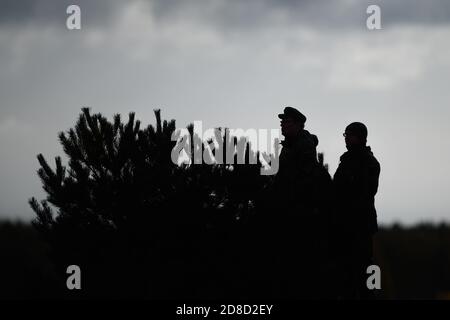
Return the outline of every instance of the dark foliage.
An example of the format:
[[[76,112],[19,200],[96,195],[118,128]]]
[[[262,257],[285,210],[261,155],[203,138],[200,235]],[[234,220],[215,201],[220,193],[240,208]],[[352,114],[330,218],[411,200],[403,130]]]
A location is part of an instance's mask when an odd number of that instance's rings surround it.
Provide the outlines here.
[[[83,271],[84,288],[79,295],[86,297],[100,296],[131,297],[215,297],[243,294],[239,282],[245,272],[248,253],[244,245],[246,234],[242,231],[251,219],[258,198],[271,179],[260,175],[260,163],[252,165],[174,165],[170,157],[176,142],[171,140],[176,121],[161,121],[160,110],[155,111],[156,125],[142,129],[131,113],[127,122],[123,124],[118,114],[111,123],[99,114],[91,115],[88,109],[83,109],[75,128],[58,136],[69,161],[68,167],[63,165],[60,156],[55,159],[56,168],[52,169],[42,155],[37,156],[41,167],[38,172],[48,197],[40,202],[33,198],[29,201],[37,216],[33,223],[50,244],[52,257],[60,274],[64,274],[66,266],[77,263]],[[196,138],[190,125],[191,138],[190,147],[194,150]],[[247,144],[245,155],[248,161],[251,152]],[[236,138],[231,143],[238,143]]]
[[[381,228],[375,239],[375,257],[382,270],[382,289],[378,297],[386,299],[450,299],[450,226],[446,225],[437,226],[429,225],[421,225],[411,228],[405,228],[398,226],[386,228]],[[73,292],[68,291],[65,284],[67,274],[57,272],[49,255],[50,245],[43,240],[32,226],[26,224],[4,222],[0,224],[0,272],[1,278],[0,299],[34,299],[57,298],[70,298],[74,296]],[[124,277],[121,272],[112,279]],[[244,272],[246,268],[241,268],[239,272]]]

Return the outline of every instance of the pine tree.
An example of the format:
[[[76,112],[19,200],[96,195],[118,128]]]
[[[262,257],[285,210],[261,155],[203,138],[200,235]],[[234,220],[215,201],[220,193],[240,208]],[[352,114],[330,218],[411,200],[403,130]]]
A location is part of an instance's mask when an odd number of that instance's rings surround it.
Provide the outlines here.
[[[59,134],[59,140],[68,159],[68,166],[63,165],[61,156],[55,158],[55,169],[51,168],[43,155],[37,155],[40,166],[38,173],[48,197],[41,201],[31,198],[30,204],[37,216],[33,223],[51,245],[53,259],[63,279],[67,265],[78,264],[84,272],[84,290],[72,295],[84,297],[132,296],[145,297],[190,297],[226,294],[230,279],[239,277],[231,261],[244,259],[246,232],[245,226],[254,211],[255,198],[270,180],[259,175],[260,162],[254,165],[194,164],[177,165],[171,161],[171,151],[177,142],[170,139],[175,130],[175,121],[162,121],[159,109],[155,111],[156,125],[142,129],[134,114],[130,112],[127,123],[123,123],[119,115],[115,115],[112,123],[100,114],[91,114],[89,108],[84,108],[74,128]],[[224,279],[219,291],[209,278]],[[187,127],[191,133],[190,146],[194,147],[193,125]],[[251,151],[247,143],[245,156],[248,162]],[[202,151],[206,148],[202,142]]]

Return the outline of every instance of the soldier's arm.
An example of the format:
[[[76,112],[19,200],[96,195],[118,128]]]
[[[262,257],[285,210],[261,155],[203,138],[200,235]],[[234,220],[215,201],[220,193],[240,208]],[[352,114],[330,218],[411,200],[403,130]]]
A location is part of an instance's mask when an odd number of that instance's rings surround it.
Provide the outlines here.
[[[307,175],[312,172],[313,169],[317,162],[317,156],[315,146],[312,144],[307,144],[302,147],[299,151],[299,156],[301,165],[299,174],[302,175]]]
[[[375,196],[377,192],[379,183],[380,167],[380,166],[379,162],[375,159],[374,159],[370,162],[369,167],[369,172],[368,170],[369,176],[369,192],[371,196]]]

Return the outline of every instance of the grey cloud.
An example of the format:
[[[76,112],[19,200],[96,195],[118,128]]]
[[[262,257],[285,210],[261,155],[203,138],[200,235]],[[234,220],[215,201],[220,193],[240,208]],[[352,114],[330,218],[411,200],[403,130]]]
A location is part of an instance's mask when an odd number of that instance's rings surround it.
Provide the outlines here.
[[[317,0],[249,0],[245,1],[235,0],[217,0],[213,1],[193,0],[142,0],[148,3],[151,7],[154,18],[161,23],[169,23],[175,19],[193,20],[206,23],[212,27],[225,31],[239,31],[247,32],[257,28],[269,27],[274,24],[281,23],[316,28],[336,29],[365,27],[366,11],[367,5],[376,4],[382,8],[382,21],[385,26],[397,24],[446,24],[450,22],[450,2],[446,0],[433,0],[429,1],[411,0],[381,0],[377,1],[365,0],[341,0],[337,1]],[[76,1],[60,0],[3,0],[1,4],[0,17],[0,25],[16,26],[22,24],[42,24],[64,23],[66,17],[65,10],[68,5],[75,3],[81,6],[84,22],[93,25],[105,25],[109,22],[113,23],[118,14],[132,3],[140,1],[96,0],[80,0]]]
[[[382,7],[383,33],[356,32],[365,28],[365,10],[370,1],[278,1],[272,0],[148,1],[150,10],[138,5],[126,18],[120,15],[134,3],[146,1],[111,1],[7,0],[0,2],[0,148],[8,151],[1,155],[0,182],[0,218],[21,216],[27,219],[34,216],[25,201],[31,196],[41,197],[35,154],[43,152],[49,159],[63,153],[57,141],[57,132],[71,127],[82,106],[89,106],[107,116],[134,111],[145,124],[153,121],[152,108],[162,107],[164,117],[175,118],[181,127],[197,119],[204,120],[205,127],[223,126],[272,128],[278,126],[275,114],[282,105],[300,105],[309,118],[308,126],[320,139],[320,150],[324,151],[332,173],[345,147],[340,134],[348,121],[365,121],[370,129],[370,139],[383,167],[378,207],[382,221],[397,219],[413,221],[428,213],[434,217],[450,205],[445,195],[450,188],[446,166],[424,172],[431,162],[446,164],[450,156],[444,143],[448,143],[449,130],[446,124],[450,94],[446,87],[450,76],[448,28],[436,33],[432,27],[448,21],[450,1],[373,1]],[[82,9],[83,31],[65,32],[66,5],[78,3]],[[368,90],[360,86],[367,77],[381,75],[397,81],[393,90]],[[326,85],[330,73],[346,85],[335,90]],[[296,36],[303,27],[318,30],[304,41]],[[422,28],[406,28],[397,32],[388,30],[393,24],[411,24]],[[428,140],[429,152],[439,150],[439,158],[429,159],[423,151]],[[421,199],[418,207],[413,207],[401,200],[407,197]],[[240,36],[228,45],[226,39],[218,37],[229,32]],[[419,137],[410,136],[418,125],[422,128]],[[425,181],[420,189],[411,178]],[[419,156],[410,156],[410,150],[420,150]],[[419,69],[416,76],[404,72]],[[266,30],[269,37],[255,35]],[[34,24],[50,28],[29,28]],[[215,29],[211,36],[207,28]],[[294,34],[291,40],[290,25]]]
[[[382,22],[385,27],[398,24],[446,24],[450,22],[450,2],[445,0],[422,1],[418,0],[381,0],[377,1],[367,0],[342,0],[338,1],[316,0],[254,0],[242,1],[236,0],[202,1],[190,0],[186,1],[166,0],[151,1],[154,17],[162,21],[169,21],[173,19],[192,19],[205,21],[209,24],[225,31],[229,30],[248,31],[257,28],[269,27],[281,23],[320,29],[324,28],[329,30],[347,28],[365,28],[365,22],[367,17],[366,8],[373,3],[380,6],[382,13]]]
[[[27,26],[31,25],[38,26],[51,26],[64,25],[67,17],[66,9],[70,5],[74,4],[79,5],[82,10],[83,21],[91,25],[104,24],[109,21],[113,20],[117,13],[123,8],[126,3],[114,0],[78,0],[76,1],[70,0],[2,0],[0,7],[0,26],[7,27],[17,28],[21,26]]]

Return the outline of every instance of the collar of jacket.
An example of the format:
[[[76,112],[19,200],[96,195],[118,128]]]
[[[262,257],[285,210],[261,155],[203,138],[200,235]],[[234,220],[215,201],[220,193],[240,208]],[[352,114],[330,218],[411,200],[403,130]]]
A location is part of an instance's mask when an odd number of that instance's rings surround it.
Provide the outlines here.
[[[308,130],[303,129],[299,131],[299,132],[295,137],[291,138],[284,137],[286,138],[284,140],[280,142],[283,147],[288,147],[288,148],[295,144],[297,141],[311,134],[307,131]]]
[[[365,156],[369,156],[373,155],[370,146],[361,146],[363,147],[353,148],[351,149],[346,152],[341,156],[341,160],[346,160],[350,158],[356,158]]]

